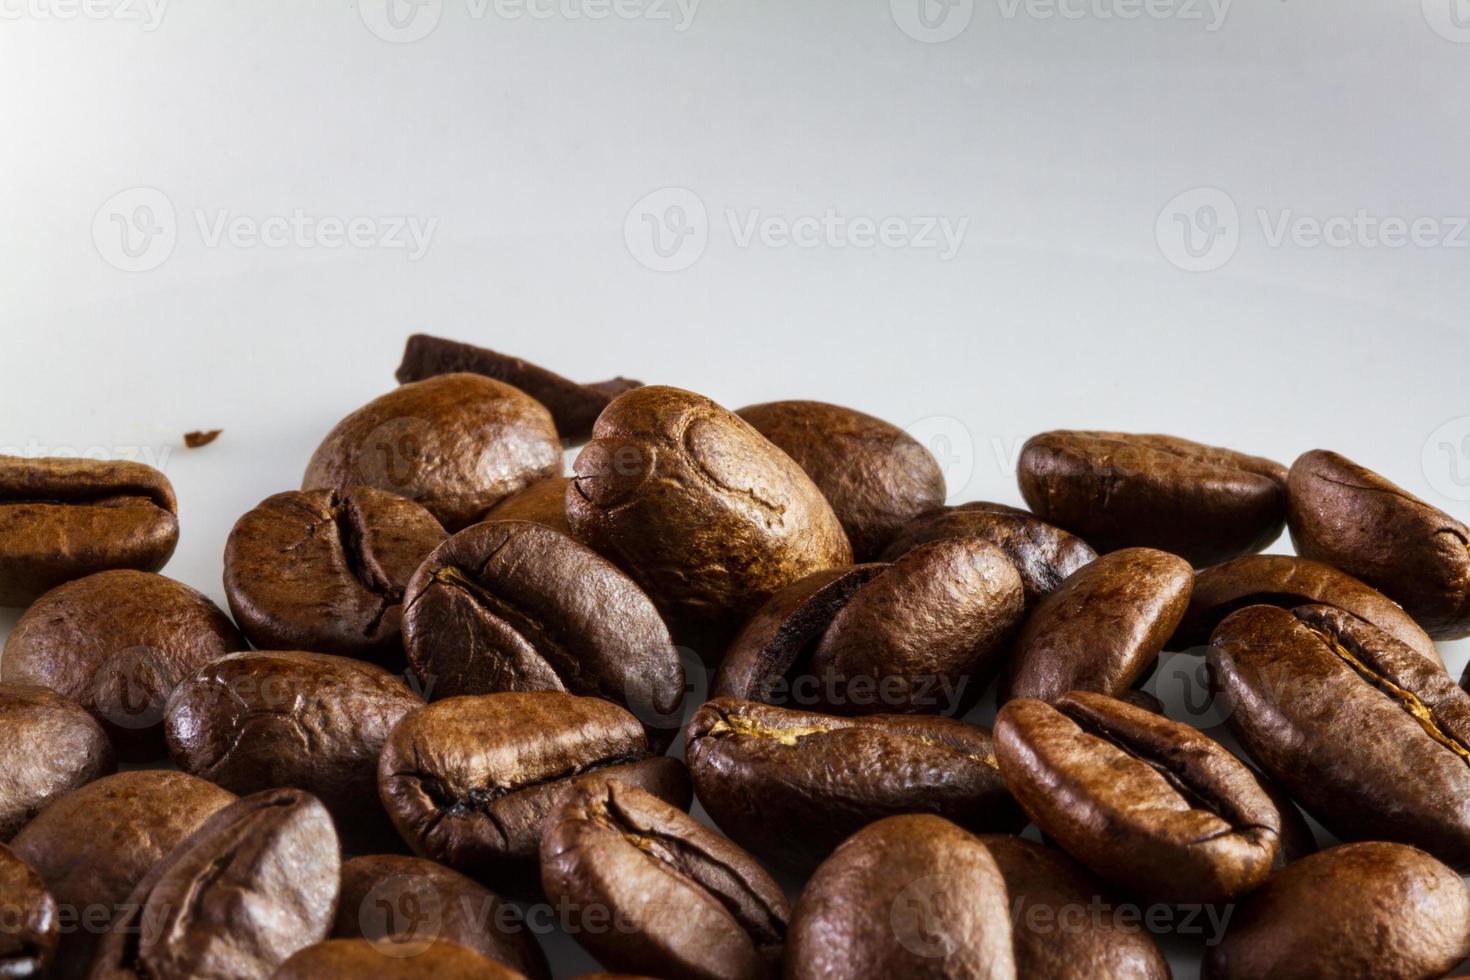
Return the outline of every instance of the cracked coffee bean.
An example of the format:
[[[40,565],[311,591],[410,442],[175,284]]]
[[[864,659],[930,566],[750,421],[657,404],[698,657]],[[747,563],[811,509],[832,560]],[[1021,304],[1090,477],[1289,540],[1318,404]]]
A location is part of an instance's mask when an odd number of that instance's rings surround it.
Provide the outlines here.
[[[180,772],[144,770],[111,775],[62,796],[43,809],[10,843],[15,854],[38,872],[66,917],[53,976],[69,979],[85,976],[98,943],[143,877],[212,815],[235,800],[235,795],[213,784]]]
[[[1470,635],[1470,527],[1373,472],[1333,452],[1318,450],[1303,454],[1290,468],[1288,524],[1295,549],[1302,557],[1328,563],[1352,575],[1399,603],[1433,638],[1456,639]]]
[[[735,413],[798,463],[828,500],[850,540],[856,561],[875,560],[908,520],[943,504],[946,492],[943,472],[931,452],[901,429],[875,417],[844,407],[820,402],[792,400],[766,403],[742,408]]]
[[[241,794],[291,786],[316,795],[332,814],[344,843],[352,850],[391,845],[396,839],[384,814],[373,805],[377,756],[395,723],[424,703],[400,678],[368,663],[341,657],[303,652],[249,652],[222,658],[197,671],[180,684],[167,705],[166,728],[171,757],[180,768]]]
[[[1289,611],[1272,606],[1252,606],[1230,615],[1214,632],[1208,657],[1212,679],[1227,702],[1229,726],[1252,757],[1321,823],[1342,839],[1381,839],[1413,844],[1458,867],[1470,867],[1470,697],[1446,674],[1382,630],[1331,606],[1305,606]]]
[[[548,963],[521,911],[491,891],[454,870],[423,858],[384,854],[358,857],[343,863],[341,893],[332,935],[336,938],[392,939],[403,951],[414,955],[434,943],[458,943],[535,980],[550,980]]]
[[[91,715],[74,702],[44,687],[0,683],[0,774],[0,844],[10,840],[19,829],[51,801],[116,770],[114,750],[104,731]]]
[[[410,664],[438,698],[512,691],[552,690],[603,697],[631,710],[665,746],[678,728],[685,683],[683,666],[655,606],[633,581],[605,559],[568,537],[536,523],[485,521],[455,535],[429,555],[410,582],[404,602],[403,631]]]
[[[335,939],[303,949],[288,959],[274,975],[273,980],[358,980],[367,976],[377,980],[523,980],[522,975],[467,948],[453,943],[436,943],[409,956],[392,940],[374,942],[363,939]]]
[[[1252,605],[1274,605],[1288,610],[1303,605],[1328,605],[1340,608],[1378,627],[1419,653],[1429,664],[1444,665],[1432,640],[1395,602],[1358,580],[1324,563],[1283,555],[1252,555],[1196,572],[1189,606],[1169,647],[1179,650],[1208,644],[1212,632],[1229,614]]]
[[[152,761],[166,756],[162,728],[164,703],[181,679],[202,665],[231,652],[246,649],[247,643],[226,615],[202,593],[164,576],[132,570],[113,570],[64,584],[43,596],[21,617],[7,640],[0,661],[0,681],[48,687],[83,706],[99,720],[123,761]]]
[[[544,818],[574,777],[597,771],[648,790],[680,807],[687,807],[692,794],[683,762],[653,753],[638,719],[610,701],[558,692],[515,692],[441,700],[406,717],[392,732],[379,760],[378,787],[382,802],[402,838],[419,854],[487,883],[505,882],[533,871]]]
[[[316,798],[297,790],[270,790],[237,800],[214,813],[191,836],[156,864],[138,885],[99,948],[90,980],[196,980],[267,980],[290,955],[325,938],[338,895],[340,852],[331,818]]]
[[[676,640],[712,661],[748,615],[784,586],[818,570],[852,563],[851,545],[829,503],[799,465],[739,417],[702,396],[672,387],[652,386],[621,394],[598,418],[591,441],[577,457],[565,508],[574,536],[614,562],[640,584],[661,611]]]
[[[1226,749],[1189,726],[1092,692],[1071,692],[1051,704],[1026,697],[1006,703],[996,718],[996,757],[1011,792],[1042,832],[1098,875],[1129,890],[1165,903],[1205,903],[1223,901],[1248,891],[1265,879],[1277,857],[1282,823],[1279,812],[1251,771]]]
[[[1383,980],[1409,980],[1442,976],[1470,953],[1470,895],[1459,875],[1427,854],[1406,846],[1381,841],[1336,846],[1282,869],[1240,904],[1222,941],[1206,953],[1206,975],[1216,980],[1243,980],[1264,977],[1371,977]]]
[[[570,479],[563,476],[553,476],[539,481],[504,499],[484,515],[484,521],[527,521],[543,525],[559,532],[570,536],[571,532],[566,515],[566,496]]]
[[[923,544],[891,563],[827,569],[791,585],[758,610],[729,648],[716,677],[713,695],[849,714],[877,713],[956,713],[977,696],[996,668],[1022,617],[1024,601],[1020,575],[997,547],[977,538],[949,538]]]
[[[1026,821],[1001,779],[989,730],[954,719],[922,716],[878,715],[849,718],[781,708],[749,701],[717,698],[701,707],[688,726],[686,756],[698,799],[721,829],[744,848],[794,867],[809,867],[862,827],[893,814],[933,812],[972,830],[1019,831]]]
[[[787,933],[786,980],[866,980],[873,977],[940,978],[1013,978],[1019,975],[1006,882],[996,861],[982,841],[945,819],[928,814],[895,816],[870,825],[849,838],[816,871],[802,890]]]
[[[1177,556],[1144,547],[1111,552],[1075,572],[1029,613],[1013,647],[1000,700],[1025,696],[1050,701],[1076,689],[1120,697],[1149,672],[1186,611],[1194,576],[1189,564]]]
[[[403,659],[400,626],[404,589],[422,560],[448,536],[429,512],[406,498],[364,486],[339,493],[333,491],[289,492],[272,495],[236,523],[226,545],[224,585],[230,608],[245,635],[260,649],[315,651],[367,659],[394,667]]]
[[[56,901],[48,891],[40,875],[5,846],[0,844],[0,901],[4,914],[0,918],[0,977],[17,980],[39,980],[48,975],[59,941],[59,912]]]
[[[1023,447],[1018,466],[1020,489],[1027,504],[1038,517],[1079,535],[1101,553],[1139,545],[1178,554],[1199,568],[1264,549],[1280,535],[1287,515],[1286,467],[1272,461],[1169,436],[1077,431],[1054,431],[1031,437]]]
[[[466,527],[503,499],[538,480],[561,472],[561,446],[551,416],[540,403],[516,388],[477,374],[448,374],[405,385],[377,399],[343,419],[323,440],[308,464],[301,489],[345,491],[356,486],[374,487],[417,501],[451,532]]]
[[[702,980],[757,980],[779,976],[781,951],[790,909],[781,887],[748,853],[675,807],[609,773],[577,781],[547,817],[540,852],[541,882],[550,901],[571,910],[569,931],[606,967],[637,973]]]
[[[1031,608],[1053,591],[1069,576],[1097,558],[1097,553],[1085,541],[1022,510],[1004,505],[984,502],[973,502],[927,512],[909,521],[892,541],[882,557],[886,561],[893,561],[922,544],[945,538],[979,537],[998,547],[1015,566],[1021,577],[1027,609]]]
[[[164,567],[174,551],[178,540],[177,506],[172,485],[160,471],[138,463],[59,458],[25,458],[0,455],[0,606],[26,606],[57,585],[107,570],[128,568],[153,573]]]
[[[616,396],[624,392],[642,386],[641,382],[619,377],[603,382],[579,384],[521,359],[476,346],[422,334],[415,334],[408,339],[402,362],[396,373],[397,380],[403,383],[414,382],[445,374],[465,372],[486,376],[524,391],[548,409],[562,438],[572,442],[585,441],[598,416]]]

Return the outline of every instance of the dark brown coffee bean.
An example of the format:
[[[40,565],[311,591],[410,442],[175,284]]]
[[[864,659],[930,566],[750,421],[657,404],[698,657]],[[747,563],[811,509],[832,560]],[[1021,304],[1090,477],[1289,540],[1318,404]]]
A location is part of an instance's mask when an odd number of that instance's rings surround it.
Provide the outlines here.
[[[405,953],[415,954],[433,943],[448,942],[460,944],[536,980],[550,980],[548,963],[519,909],[467,877],[433,861],[401,855],[369,855],[343,863],[341,893],[332,935],[338,938],[392,939]]]
[[[577,457],[567,499],[567,517],[575,536],[612,560],[636,579],[664,613],[676,640],[713,659],[746,617],[782,587],[814,571],[852,563],[851,547],[829,503],[798,465],[741,419],[701,395],[655,385],[621,394],[599,417],[591,441]]]
[[[1102,553],[1133,546],[1151,547],[1180,555],[1199,568],[1263,549],[1280,535],[1286,518],[1286,468],[1275,462],[1166,435],[1142,435],[1107,432],[1055,431],[1032,437],[1023,447],[1018,466],[1021,493],[1029,507],[1041,518],[1077,534]]]
[[[403,631],[410,662],[438,697],[517,691],[549,690],[599,696],[628,707],[652,730],[664,730],[670,739],[681,721],[679,708],[685,692],[684,668],[655,606],[631,579],[609,562],[572,539],[537,523],[485,521],[457,534],[433,552],[414,575],[406,593]]]
[[[22,980],[39,980],[47,975],[56,953],[59,937],[59,914],[56,901],[48,891],[40,875],[5,846],[0,845],[0,925],[0,977]]]
[[[522,975],[467,948],[453,943],[436,943],[424,949],[406,951],[393,940],[374,942],[364,939],[334,939],[305,949],[293,955],[274,975],[274,980],[358,980],[367,976],[377,980],[523,980]]]
[[[1100,978],[1135,978],[1139,980],[1169,980],[1171,975],[1167,961],[1149,932],[1111,913],[1118,907],[1101,882],[1061,852],[1012,835],[980,835],[979,839],[1002,872],[1009,899],[1017,977],[1047,977],[1053,980],[1096,980]]]
[[[216,812],[144,877],[101,944],[90,974],[91,980],[193,980],[198,977],[225,980],[267,980],[290,954],[325,939],[338,895],[340,852],[331,817],[317,799],[297,790],[270,790],[240,799]]]
[[[416,853],[486,882],[497,881],[535,866],[542,822],[572,778],[597,770],[651,791],[681,807],[687,807],[691,794],[686,770],[679,760],[652,754],[643,729],[633,715],[609,701],[557,692],[529,692],[453,698],[435,703],[408,716],[396,727],[381,754],[378,773],[379,795],[400,834]]]
[[[1386,980],[1411,980],[1440,976],[1470,954],[1470,895],[1459,875],[1420,850],[1392,843],[1372,842],[1336,846],[1282,869],[1241,904],[1223,941],[1207,952],[1206,974],[1215,980],[1268,977],[1285,978],[1371,977]]]
[[[1389,839],[1418,846],[1457,866],[1470,866],[1470,698],[1441,668],[1432,665],[1380,629],[1330,606],[1308,606],[1289,611],[1270,606],[1253,606],[1230,615],[1215,631],[1208,659],[1212,676],[1226,700],[1230,727],[1253,758],[1327,828],[1343,839]]]
[[[879,715],[849,718],[785,709],[748,701],[717,699],[702,706],[688,725],[686,755],[698,798],[721,829],[739,844],[759,854],[801,867],[822,859],[851,834],[876,820],[902,813],[933,812],[970,829],[1018,831],[1025,822],[999,775],[989,730],[953,719],[921,716]]]
[[[820,866],[802,891],[788,931],[785,976],[790,980],[866,980],[877,976],[945,980],[1002,980],[1018,976],[1006,882],[995,859],[979,839],[946,820],[932,815],[903,815],[878,821],[849,838]]]
[[[539,481],[504,499],[484,514],[484,520],[517,521],[528,521],[544,525],[569,536],[571,532],[566,515],[566,496],[570,479],[563,476],[554,476]]]
[[[538,480],[561,472],[561,447],[551,417],[542,405],[517,388],[475,374],[448,374],[404,386],[382,396],[343,419],[324,439],[308,465],[301,489],[343,491],[356,486],[372,486],[417,501],[451,532],[469,525],[499,501]]]
[[[403,383],[419,381],[443,374],[465,372],[486,376],[520,389],[543,404],[549,410],[562,437],[570,441],[582,441],[588,436],[597,417],[613,398],[625,391],[641,386],[641,382],[619,377],[605,382],[579,384],[521,359],[476,346],[417,333],[408,339],[402,362],[396,373],[397,380]]]
[[[824,571],[776,596],[754,616],[728,651],[715,684],[716,696],[774,700],[846,714],[891,713],[953,713],[976,696],[996,667],[1022,616],[1024,605],[1020,576],[999,549],[978,538],[950,538],[921,545],[890,564]]]
[[[6,642],[0,665],[0,681],[48,687],[83,706],[100,721],[124,761],[150,761],[166,755],[161,728],[165,701],[181,679],[204,664],[248,645],[226,615],[203,594],[164,576],[132,570],[102,572],[61,586],[44,595],[21,617]]]
[[[1117,696],[1129,690],[1153,665],[1187,609],[1194,576],[1189,564],[1177,556],[1143,547],[1112,552],[1079,569],[1029,613],[1011,652],[1004,696],[1053,700],[1074,689]]]
[[[1193,728],[1102,695],[1078,691],[1060,697],[1054,706],[1032,698],[1009,701],[996,717],[996,760],[1015,798],[1045,834],[1100,876],[1136,893],[1167,902],[1199,903],[1225,900],[1250,890],[1269,874],[1280,846],[1281,816],[1250,770],[1227,750]]]
[[[702,980],[753,980],[776,977],[790,908],[779,884],[748,854],[679,809],[636,787],[602,776],[578,780],[546,819],[540,857],[542,885],[552,903],[569,909],[569,931],[606,966],[617,970]]]
[[[1296,552],[1305,558],[1319,560],[1340,568],[1397,601],[1433,638],[1456,639],[1470,635],[1470,527],[1406,491],[1376,473],[1332,452],[1318,450],[1302,455],[1290,468],[1288,525]]]
[[[9,841],[18,830],[52,800],[115,771],[116,761],[112,745],[96,720],[76,703],[48,689],[35,686],[0,684],[0,774],[0,842]]]
[[[159,470],[141,464],[62,458],[25,458],[0,455],[0,606],[25,606],[62,583],[107,570],[125,568],[151,572],[161,569],[173,554],[178,538],[177,506],[171,484]]]
[[[40,812],[11,842],[12,851],[40,874],[56,901],[63,917],[61,942],[54,974],[60,978],[84,977],[98,942],[124,907],[129,895],[151,868],[204,823],[209,816],[235,800],[235,795],[213,784],[179,772],[146,770],[125,772],[103,778],[57,799]]]
[[[249,652],[223,658],[195,672],[178,686],[167,707],[166,728],[171,757],[181,768],[241,794],[288,786],[316,795],[336,819],[339,833],[351,850],[386,846],[396,840],[384,814],[374,805],[377,756],[395,723],[424,703],[401,679],[369,663],[341,657],[303,652]]]
[[[921,544],[942,538],[979,537],[998,547],[1015,566],[1021,577],[1028,609],[1055,589],[1070,575],[1097,558],[1097,553],[1085,541],[1022,510],[1004,505],[984,502],[972,502],[922,514],[906,524],[889,546],[883,558],[892,561]]]
[[[737,414],[798,463],[827,498],[847,534],[857,561],[875,560],[908,520],[945,503],[945,478],[937,461],[921,443],[888,422],[849,408],[821,402],[796,400],[765,403],[740,409]]]
[[[1253,605],[1273,605],[1288,609],[1303,605],[1322,604],[1338,607],[1382,629],[1423,656],[1430,664],[1443,665],[1433,641],[1396,603],[1365,584],[1329,565],[1307,559],[1280,555],[1252,555],[1197,572],[1189,608],[1170,645],[1175,650],[1208,644],[1212,631],[1232,612]]]
[[[429,512],[406,498],[368,487],[360,487],[341,493],[328,490],[274,494],[235,524],[226,545],[224,586],[234,617],[253,644],[262,649],[297,649],[370,659],[396,667],[403,660],[400,626],[404,588],[423,559],[448,536]]]

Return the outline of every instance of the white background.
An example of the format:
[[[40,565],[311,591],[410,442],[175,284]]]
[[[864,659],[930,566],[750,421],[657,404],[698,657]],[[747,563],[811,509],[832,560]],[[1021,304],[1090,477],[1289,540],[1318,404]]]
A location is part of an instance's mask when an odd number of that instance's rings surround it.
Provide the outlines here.
[[[1470,56],[1470,4],[1460,0],[1236,0],[1061,0],[924,0],[861,0],[648,2],[447,0],[256,4],[0,0],[0,451],[130,456],[161,464],[180,494],[183,539],[168,572],[221,599],[219,554],[232,521],[269,493],[296,486],[313,445],[340,416],[389,388],[405,334],[426,329],[521,355],[586,381],[621,374],[697,389],[732,407],[787,396],[839,401],[915,428],[946,460],[953,498],[1018,502],[1012,465],[1026,435],[1059,426],[1170,432],[1288,461],[1314,446],[1338,449],[1464,518],[1470,511],[1470,398],[1466,395],[1470,141],[1463,101]],[[298,214],[314,224],[290,240],[267,245],[249,235]],[[782,246],[779,233],[831,213],[839,230]],[[691,230],[664,259],[653,250],[648,222]],[[1361,217],[1336,246],[1310,240],[1311,225]],[[183,431],[220,426],[225,435],[203,451],[181,449]],[[922,233],[937,218],[964,233],[954,254]],[[860,223],[895,219],[893,245],[864,242]],[[331,247],[331,225],[365,220],[363,241]],[[405,220],[430,233],[421,255],[393,232]],[[1419,223],[1419,243],[1389,248],[1397,223]],[[1470,651],[1457,643],[1444,650],[1456,675]]]

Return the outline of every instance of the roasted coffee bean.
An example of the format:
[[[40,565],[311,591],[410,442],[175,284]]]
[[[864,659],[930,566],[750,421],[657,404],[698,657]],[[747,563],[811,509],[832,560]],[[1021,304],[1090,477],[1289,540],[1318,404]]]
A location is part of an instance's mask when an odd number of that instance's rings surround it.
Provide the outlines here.
[[[297,649],[364,658],[397,667],[403,658],[400,631],[403,595],[408,581],[423,559],[448,536],[429,512],[408,499],[374,488],[358,487],[342,493],[328,490],[280,493],[270,497],[236,523],[226,545],[224,587],[234,617],[253,644],[262,649]]]
[[[227,653],[244,649],[248,645],[226,615],[203,594],[164,576],[132,570],[113,570],[64,584],[43,596],[17,621],[0,658],[0,681],[48,687],[83,706],[100,721],[124,761],[150,761],[166,755],[161,728],[165,702],[177,683],[195,669]]]
[[[151,572],[161,569],[173,554],[178,538],[177,508],[172,485],[160,471],[138,463],[62,458],[26,458],[0,455],[0,606],[25,606],[62,583],[110,569],[134,569]]]
[[[1432,640],[1396,603],[1365,584],[1329,565],[1307,559],[1280,555],[1253,555],[1197,572],[1188,610],[1169,646],[1177,650],[1208,644],[1212,631],[1232,612],[1253,605],[1273,605],[1288,609],[1303,605],[1322,604],[1338,607],[1382,629],[1423,656],[1431,664],[1442,666],[1442,660]]]
[[[1232,614],[1215,631],[1208,657],[1212,678],[1226,700],[1229,726],[1252,757],[1322,824],[1342,839],[1388,839],[1419,846],[1454,865],[1470,867],[1470,698],[1448,675],[1381,630],[1333,606],[1306,606],[1290,611],[1271,606],[1253,606]]]
[[[1411,847],[1380,841],[1337,846],[1286,867],[1241,903],[1222,942],[1208,950],[1206,972],[1214,980],[1245,978],[1318,978],[1371,977],[1386,980],[1411,980],[1441,976],[1470,953],[1470,895],[1459,875],[1426,854]]]
[[[1017,977],[1045,977],[1054,980],[1098,980],[1102,978],[1145,980],[1169,980],[1171,974],[1166,960],[1150,933],[1125,919],[1111,915],[1112,899],[1102,883],[1065,854],[1014,835],[981,835],[979,839],[999,867],[1009,897]],[[1101,915],[1091,912],[1101,907],[1107,911]]]
[[[851,834],[878,819],[902,813],[934,812],[972,830],[1020,831],[1025,821],[999,775],[989,730],[953,719],[921,716],[874,715],[850,718],[785,709],[748,701],[717,699],[702,706],[688,725],[686,757],[698,798],[719,827],[738,843],[760,855],[800,867],[822,859]]]
[[[396,839],[383,813],[374,805],[377,757],[394,724],[424,703],[401,679],[369,663],[341,657],[303,652],[249,652],[223,658],[197,671],[180,684],[167,705],[166,730],[171,756],[180,768],[241,794],[291,786],[315,794],[336,819],[339,833],[351,850],[388,846]]]
[[[11,842],[12,851],[41,875],[64,917],[55,975],[64,978],[84,977],[98,942],[145,874],[217,811],[235,800],[235,795],[213,784],[180,772],[145,770],[119,773],[91,783],[50,803]]]
[[[845,407],[814,401],[779,401],[746,407],[735,413],[799,464],[828,500],[848,536],[856,561],[875,560],[908,520],[945,503],[944,473],[931,452],[901,429],[875,417]]]
[[[932,815],[901,815],[877,822],[852,835],[816,871],[803,888],[788,931],[785,976],[790,980],[865,980],[876,977],[933,978],[937,980],[999,980],[1018,976],[1006,882],[995,859],[979,839],[946,820]]]
[[[852,562],[851,546],[829,503],[800,467],[739,417],[701,396],[675,388],[654,386],[623,393],[599,416],[591,441],[578,455],[567,497],[567,518],[575,536],[612,560],[636,580],[660,608],[676,640],[712,659],[751,612],[782,587],[814,571]]]
[[[542,821],[572,778],[595,770],[647,789],[681,807],[688,807],[691,791],[683,762],[651,753],[644,730],[633,715],[609,701],[557,692],[524,692],[453,698],[435,703],[406,717],[394,730],[381,755],[377,779],[381,799],[400,834],[415,852],[486,882],[504,881],[504,875],[524,874],[535,866]]]
[[[469,525],[499,501],[538,480],[561,472],[561,448],[551,416],[542,405],[517,388],[475,374],[447,374],[401,387],[377,399],[343,419],[326,437],[309,462],[301,489],[343,491],[356,486],[376,487],[417,501],[451,532]]]
[[[1129,890],[1165,902],[1197,903],[1222,901],[1250,890],[1266,878],[1278,854],[1282,817],[1251,771],[1227,750],[1193,728],[1099,694],[1077,691],[1060,697],[1054,706],[1028,697],[1007,702],[995,719],[996,758],[1010,791],[1043,833],[1097,874]]]
[[[921,544],[942,538],[979,537],[998,547],[1015,566],[1021,577],[1026,604],[1029,609],[1055,589],[1070,575],[1097,558],[1097,553],[1085,541],[1022,510],[1004,505],[984,502],[972,502],[922,514],[907,523],[890,544],[883,558],[891,562]]]
[[[424,948],[440,941],[460,944],[536,980],[549,980],[550,973],[545,957],[518,909],[467,877],[433,861],[399,855],[369,855],[343,863],[341,893],[332,935],[338,938],[392,939],[404,953],[415,955]]]
[[[996,547],[978,538],[950,538],[921,545],[890,564],[825,570],[787,588],[758,611],[728,650],[715,682],[715,695],[817,708],[838,713],[953,713],[978,696],[1020,622],[1025,604],[1019,573]]]
[[[39,980],[47,974],[56,953],[59,937],[59,915],[56,901],[48,891],[40,875],[4,846],[0,844],[0,905],[4,914],[0,916],[0,977]]]
[[[1020,488],[1027,505],[1041,518],[1077,534],[1102,553],[1133,546],[1152,547],[1182,556],[1198,568],[1264,549],[1280,535],[1286,518],[1286,467],[1272,461],[1165,435],[1142,435],[1107,432],[1055,431],[1032,437],[1023,447],[1018,466]]]
[[[1433,638],[1456,639],[1470,635],[1470,527],[1373,472],[1333,452],[1318,450],[1302,455],[1290,469],[1288,526],[1296,552],[1305,558],[1323,561],[1351,574],[1399,603]]]
[[[0,683],[0,775],[0,842],[9,841],[19,829],[52,800],[117,770],[113,746],[95,719],[74,702],[44,687]]]
[[[539,481],[504,499],[484,514],[484,520],[517,521],[528,521],[544,525],[569,536],[571,532],[566,515],[566,495],[570,479],[563,476],[553,476]]]
[[[544,405],[549,410],[562,437],[570,441],[582,441],[588,436],[597,417],[613,398],[625,391],[641,386],[641,382],[619,377],[604,382],[579,384],[521,359],[476,346],[417,333],[408,339],[402,362],[396,373],[397,380],[403,383],[414,382],[443,374],[465,372],[482,375],[519,388]]]
[[[1143,547],[1110,552],[1074,573],[1029,613],[1011,652],[1004,696],[1054,700],[1072,689],[1115,695],[1124,693],[1149,671],[1186,612],[1194,576],[1189,564],[1177,556]]]
[[[652,730],[664,730],[666,742],[678,728],[685,683],[683,666],[655,606],[633,581],[606,560],[569,537],[536,523],[494,521],[476,525],[453,536],[427,558],[411,580],[405,599],[403,630],[409,660],[420,677],[433,684],[434,697],[539,690],[565,690],[578,695],[596,695],[627,706]]]
[[[326,938],[338,894],[340,858],[338,841],[329,814],[317,799],[297,790],[270,790],[240,799],[216,812],[144,877],[101,944],[90,974],[91,980],[193,980],[203,978],[267,980],[291,954]]]
[[[579,779],[546,818],[540,852],[541,880],[551,903],[570,909],[568,930],[604,965],[614,969],[697,980],[754,980],[778,976],[781,950],[790,909],[781,887],[750,855],[677,808],[636,787],[602,776]]]
[[[377,980],[523,980],[522,975],[465,947],[452,943],[437,943],[409,955],[393,940],[374,942],[364,939],[334,939],[305,949],[293,955],[274,975],[274,980],[358,980],[367,976]]]

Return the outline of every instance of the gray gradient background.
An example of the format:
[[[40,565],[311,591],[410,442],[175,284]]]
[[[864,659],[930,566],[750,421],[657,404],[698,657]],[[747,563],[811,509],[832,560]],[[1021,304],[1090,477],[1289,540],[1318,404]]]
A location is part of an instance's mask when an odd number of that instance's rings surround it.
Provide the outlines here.
[[[68,0],[0,0],[0,383],[5,395],[0,450],[131,455],[161,463],[181,495],[183,538],[169,573],[221,599],[219,557],[232,520],[269,493],[294,486],[317,439],[344,413],[389,388],[404,334],[429,329],[514,352],[588,381],[620,373],[699,390],[732,407],[785,396],[837,400],[915,428],[946,460],[953,498],[1018,502],[1012,463],[1026,435],[1059,425],[1171,432],[1285,460],[1316,446],[1340,449],[1462,517],[1470,513],[1470,401],[1465,394],[1467,275],[1470,150],[1462,100],[1470,59],[1470,4],[1459,0],[1235,0],[1220,22],[1209,3],[1072,0],[1061,7],[996,0],[931,7],[932,41],[907,0],[787,3],[704,0],[689,19],[671,2],[594,20],[586,6],[483,6],[455,0],[402,9],[397,34],[377,3],[177,3],[148,23],[132,5],[66,18]],[[223,214],[247,227],[296,211],[315,218],[434,222],[428,249],[210,242],[206,230]],[[821,240],[808,247],[741,238],[751,219],[789,226],[828,213],[920,230],[932,216],[966,224],[958,252]],[[1272,239],[1282,216],[1322,220],[1357,216],[1431,222],[1420,243],[1392,249],[1358,229],[1339,247]],[[673,202],[694,231],[668,272],[651,270],[646,220],[677,225]],[[173,212],[171,252],[154,237],[128,272],[119,228],[160,228],[159,192]],[[1223,232],[1192,273],[1179,222]],[[181,432],[224,427],[217,445],[186,453]],[[1447,644],[1445,656],[1457,674],[1470,645]],[[566,943],[559,966],[591,965]]]

